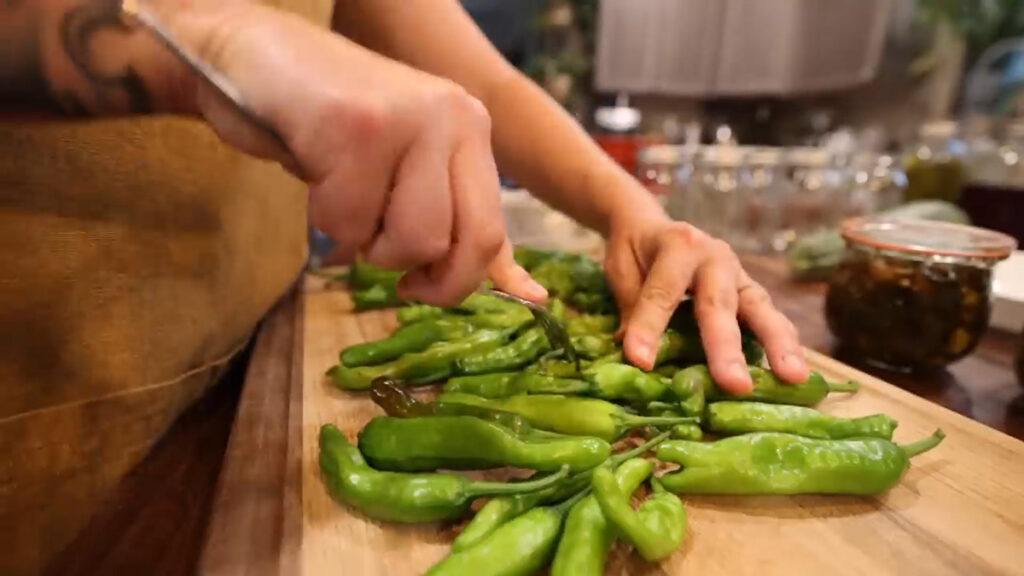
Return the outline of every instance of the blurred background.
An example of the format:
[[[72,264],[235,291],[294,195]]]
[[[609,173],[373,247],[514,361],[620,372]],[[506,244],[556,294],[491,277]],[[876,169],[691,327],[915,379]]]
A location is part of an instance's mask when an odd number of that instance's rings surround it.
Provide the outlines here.
[[[938,199],[963,209],[975,224],[1024,238],[1024,217],[1016,218],[1005,207],[1020,201],[1024,172],[1024,0],[619,0],[462,0],[465,7],[504,54],[564,105],[623,166],[646,182],[674,214],[725,238],[743,251],[785,251],[804,234],[835,225],[842,217],[888,209],[907,200]]]

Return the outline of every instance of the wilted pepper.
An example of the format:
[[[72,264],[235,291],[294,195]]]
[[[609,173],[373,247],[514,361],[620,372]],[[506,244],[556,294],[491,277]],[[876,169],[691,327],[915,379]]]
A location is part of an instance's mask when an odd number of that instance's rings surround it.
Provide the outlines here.
[[[583,498],[570,510],[550,571],[550,576],[599,576],[603,574],[608,554],[618,534],[616,527],[606,520],[595,497],[591,494]],[[635,458],[625,462],[615,471],[613,480],[621,491],[627,494],[635,492],[651,474],[654,468],[654,462],[640,458]]]
[[[375,366],[366,366],[351,368],[339,364],[332,367],[327,373],[337,387],[346,390],[367,390],[375,378],[385,376],[403,380],[411,384],[421,384],[435,382],[447,378],[454,372],[456,359],[467,354],[496,348],[508,341],[515,329],[506,330],[483,330],[477,331],[462,339],[438,344],[422,352],[404,355],[396,360]]]
[[[668,441],[658,447],[657,456],[660,460],[677,463],[683,466],[680,471],[663,476],[661,480],[665,487],[675,493],[764,495],[821,494],[871,495],[883,493],[898,483],[909,466],[910,458],[937,446],[945,435],[938,429],[932,436],[905,446],[899,446],[885,439],[863,438],[840,440],[823,440],[782,433],[752,433],[708,443],[684,441]]]
[[[611,471],[603,467],[594,471],[592,479],[593,494],[604,516],[639,553],[647,561],[656,562],[669,556],[680,546],[685,536],[687,525],[687,514],[683,502],[675,495],[667,491],[656,478],[651,478],[652,494],[635,512],[630,505],[631,492],[622,490]]]
[[[650,417],[637,415],[616,404],[599,399],[556,395],[522,395],[499,399],[489,399],[467,394],[446,392],[437,397],[439,402],[466,404],[521,414],[536,428],[572,435],[592,436],[613,442],[632,429],[645,426],[664,426],[696,422],[695,418],[675,417]]]
[[[393,379],[383,377],[373,380],[370,392],[371,399],[390,416],[402,418],[409,418],[431,416],[471,416],[496,423],[509,429],[521,436],[550,436],[561,437],[561,435],[533,428],[526,419],[517,414],[462,404],[447,404],[439,402],[420,402],[406,389]]]
[[[566,514],[586,493],[582,492],[556,506],[535,508],[499,527],[474,546],[453,553],[431,568],[425,575],[429,576],[531,576],[541,570],[549,561],[558,541]]]
[[[328,489],[336,499],[375,519],[408,523],[432,522],[457,518],[467,514],[474,499],[479,497],[525,493],[541,489],[559,483],[568,473],[567,466],[558,473],[540,479],[516,483],[478,482],[457,474],[411,474],[377,471],[368,466],[358,449],[347,441],[343,433],[333,425],[328,424],[321,427],[319,439],[319,464]]]
[[[737,402],[727,401],[710,404],[707,408],[706,425],[709,431],[722,435],[734,435],[755,432],[783,432],[812,438],[829,439],[839,439],[859,437],[874,437],[890,440],[898,422],[883,413],[857,418],[841,418],[822,413],[807,407],[772,404],[756,402]]]
[[[372,419],[359,434],[358,448],[373,467],[380,470],[412,472],[431,471],[439,469],[462,470],[485,469],[510,466],[551,472],[567,464],[573,472],[590,469],[602,463],[610,456],[611,450],[609,443],[598,438],[575,436],[521,436],[501,425],[471,416],[438,416],[411,418],[401,418],[381,416]]]
[[[478,511],[472,520],[463,530],[452,544],[452,550],[457,551],[473,546],[501,525],[535,507],[542,504],[560,501],[584,489],[590,485],[593,470],[588,470],[574,475],[556,485],[534,492],[490,499],[485,506]],[[654,448],[668,437],[668,433],[663,433],[628,451],[613,455],[607,462],[613,467],[636,458]]]

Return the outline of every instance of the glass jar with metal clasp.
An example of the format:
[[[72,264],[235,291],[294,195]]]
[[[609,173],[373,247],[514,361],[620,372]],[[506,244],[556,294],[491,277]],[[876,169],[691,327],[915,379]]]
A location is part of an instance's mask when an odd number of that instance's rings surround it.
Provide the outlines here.
[[[743,167],[744,150],[737,146],[727,145],[701,147],[695,158],[693,171],[688,190],[688,203],[686,209],[687,221],[713,236],[734,244],[738,238],[736,227],[739,213],[739,197]]]

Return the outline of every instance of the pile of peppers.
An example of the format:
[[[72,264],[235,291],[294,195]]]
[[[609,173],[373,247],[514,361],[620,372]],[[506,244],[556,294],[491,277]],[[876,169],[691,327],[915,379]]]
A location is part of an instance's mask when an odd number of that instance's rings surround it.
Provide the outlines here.
[[[456,521],[472,516],[452,544],[450,555],[427,571],[432,575],[530,575],[549,568],[551,575],[601,575],[614,542],[621,539],[646,561],[659,562],[676,552],[685,540],[688,518],[682,496],[705,494],[760,495],[825,494],[877,495],[900,482],[914,456],[939,445],[943,431],[904,446],[892,441],[897,422],[883,413],[847,419],[819,412],[815,407],[831,393],[856,393],[857,383],[832,383],[816,372],[800,384],[784,384],[764,365],[763,350],[754,335],[743,326],[743,345],[754,387],[744,396],[727,395],[710,376],[691,301],[681,304],[660,343],[655,367],[650,373],[627,363],[614,336],[619,320],[601,267],[588,257],[519,247],[515,257],[553,295],[549,310],[563,325],[583,362],[579,365],[563,358],[525,307],[478,293],[450,310],[401,302],[394,293],[399,274],[358,263],[346,273],[356,310],[396,307],[400,328],[384,340],[349,346],[326,375],[338,389],[368,395],[382,410],[352,439],[329,423],[320,432],[320,466],[326,486],[336,500],[370,519],[404,523]],[[528,478],[507,482],[474,481],[456,471],[508,468],[534,471]],[[480,497],[488,500],[474,515],[471,504]],[[635,509],[630,502],[639,494],[643,502]],[[415,387],[435,386],[421,395]]]

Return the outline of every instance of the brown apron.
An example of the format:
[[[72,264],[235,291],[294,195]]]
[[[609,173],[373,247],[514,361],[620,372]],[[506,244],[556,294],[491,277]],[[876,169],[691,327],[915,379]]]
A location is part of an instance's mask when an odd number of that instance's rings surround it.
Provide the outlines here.
[[[199,121],[171,118],[132,118],[115,120],[0,123],[0,544],[0,575],[34,573],[74,538],[118,482],[146,453],[182,410],[206,391],[230,358],[244,346],[260,318],[298,276],[306,257],[305,186],[277,166],[248,158],[227,148]],[[281,0],[322,25],[329,21],[330,0]]]

